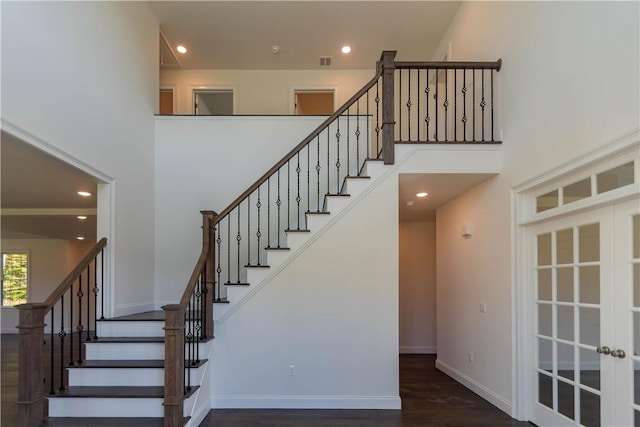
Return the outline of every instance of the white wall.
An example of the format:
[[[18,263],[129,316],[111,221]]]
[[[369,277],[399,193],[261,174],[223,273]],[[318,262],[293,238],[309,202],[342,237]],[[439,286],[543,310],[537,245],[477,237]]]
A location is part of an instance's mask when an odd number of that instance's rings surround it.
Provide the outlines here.
[[[28,302],[43,302],[68,274],[82,258],[90,248],[91,244],[80,242],[57,239],[2,239],[1,244],[2,251],[21,250],[28,250]],[[4,307],[1,310],[1,322],[2,333],[17,333],[18,315],[18,310],[14,308]]]
[[[198,70],[164,71],[160,73],[160,87],[173,87],[176,106],[175,114],[193,114],[193,89],[204,88],[234,89],[237,101],[236,114],[263,114],[274,115],[293,114],[294,89],[335,89],[335,99],[336,107],[340,106],[374,77],[375,63],[371,63],[371,70]]]
[[[320,124],[324,118],[316,117],[156,117],[156,163],[155,167],[156,183],[156,238],[155,242],[156,288],[156,300],[158,305],[177,302],[182,293],[200,252],[202,235],[200,229],[202,221],[200,210],[213,210],[220,212]]]
[[[436,353],[437,346],[436,329],[436,222],[417,221],[413,222],[399,222],[399,327],[400,353],[406,353],[431,354]]]
[[[463,3],[441,43],[437,59],[451,44],[452,60],[503,60],[503,68],[498,75],[501,99],[498,109],[503,135],[503,173],[473,189],[437,211],[437,229],[438,361],[509,413],[512,395],[511,265],[509,188],[552,168],[588,152],[638,128],[640,79],[639,73],[638,2],[468,2]],[[460,227],[471,224],[475,231],[470,240],[460,238]],[[480,315],[477,305],[482,301],[487,302],[487,314]],[[468,363],[468,352],[474,352],[474,363]]]
[[[69,156],[112,178],[115,189],[113,229],[109,237],[111,250],[115,250],[115,306],[121,312],[143,308],[152,302],[153,285],[154,213],[154,118],[158,95],[158,22],[145,4],[138,2],[9,2],[2,4],[2,120],[40,139]]]

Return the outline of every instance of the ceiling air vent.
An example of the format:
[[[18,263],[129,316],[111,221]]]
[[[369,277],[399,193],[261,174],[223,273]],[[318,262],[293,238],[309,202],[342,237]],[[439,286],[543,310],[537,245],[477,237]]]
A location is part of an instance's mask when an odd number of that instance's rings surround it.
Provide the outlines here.
[[[327,67],[331,66],[332,58],[330,57],[320,57],[320,66],[323,67]]]

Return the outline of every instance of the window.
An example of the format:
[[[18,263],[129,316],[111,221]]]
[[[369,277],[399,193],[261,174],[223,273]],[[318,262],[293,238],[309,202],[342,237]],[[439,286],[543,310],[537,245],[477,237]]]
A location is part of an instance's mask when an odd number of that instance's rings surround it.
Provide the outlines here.
[[[15,251],[11,252],[2,252],[2,278],[1,282],[2,292],[2,306],[13,306],[25,303],[27,302],[28,268],[28,255],[26,251]]]

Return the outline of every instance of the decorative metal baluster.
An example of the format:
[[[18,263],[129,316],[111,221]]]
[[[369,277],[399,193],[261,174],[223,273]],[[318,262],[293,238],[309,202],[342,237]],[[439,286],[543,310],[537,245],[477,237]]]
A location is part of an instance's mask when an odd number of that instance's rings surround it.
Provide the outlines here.
[[[484,143],[485,139],[485,108],[486,104],[484,94],[485,93],[484,86],[485,77],[484,76],[484,69],[482,69],[482,73],[481,75],[482,79],[481,90],[482,94],[480,106],[481,106],[482,124],[482,140]]]
[[[221,265],[221,241],[222,243],[221,235],[219,227],[214,227],[214,237],[217,233],[216,244],[217,242],[217,249],[216,253],[217,259],[217,269],[216,267],[217,279],[216,284],[214,291],[214,295],[218,301],[222,300],[221,299],[220,295],[221,287],[221,274],[222,270]]]
[[[307,201],[307,208],[306,212],[310,212],[310,159],[310,155],[311,145],[309,142],[306,146],[307,150]]]
[[[250,238],[251,234],[250,219],[250,208],[251,204],[250,199],[251,195],[249,194],[247,197],[247,222],[248,226],[247,235],[247,265],[252,265],[251,261],[250,250]]]
[[[370,103],[369,96],[370,88],[366,93],[366,148],[367,146],[366,155],[366,159],[367,159],[371,158],[370,147],[370,129],[371,122],[370,124],[369,103]]]
[[[290,220],[290,199],[291,201],[290,192],[290,162],[288,159],[287,164],[287,229],[291,229]]]
[[[454,69],[454,93],[453,91],[454,97],[454,114],[453,118],[454,132],[454,141],[457,141],[457,69]]]
[[[90,274],[90,265],[87,265],[87,332],[86,341],[91,341],[90,328],[91,323],[90,320],[90,297],[91,293],[90,282],[91,275]]]
[[[186,332],[185,341],[187,344],[187,355],[185,366],[185,379],[187,383],[186,391],[191,391],[191,384],[190,367],[192,359],[192,343],[193,337],[191,317],[192,317],[192,310],[191,301],[190,301],[185,314],[186,318]]]
[[[61,328],[59,332],[58,331],[58,336],[60,340],[60,364],[59,362],[60,370],[60,376],[61,380],[60,384],[59,391],[65,391],[64,380],[63,382],[65,368],[64,367],[64,341],[67,334],[65,330],[64,323],[64,294],[60,297],[61,305]]]
[[[476,120],[475,111],[476,113],[475,102],[476,86],[475,81],[476,71],[474,68],[472,71],[472,84],[473,88],[472,93],[472,106],[473,104],[472,113],[472,140],[476,142]]]
[[[420,76],[420,69],[418,69],[417,72],[417,87],[416,92],[417,94],[416,99],[418,100],[417,107],[417,118],[416,122],[417,130],[417,141],[420,141],[420,130],[421,126],[420,121]]]
[[[402,69],[399,69],[399,88],[398,95],[399,99],[398,106],[398,112],[399,116],[398,120],[399,126],[398,125],[399,131],[399,140],[402,141],[402,130],[403,126],[402,117]]]
[[[340,181],[339,175],[340,177],[340,165],[341,167],[340,158],[340,136],[341,138],[340,129],[340,117],[338,117],[337,120],[337,129],[336,133],[337,147],[337,158],[335,166],[336,166],[336,175],[337,179],[336,186],[336,194],[340,193],[339,189]]]
[[[494,71],[490,69],[491,87],[491,141],[495,141],[494,136],[494,87],[493,83]]]
[[[54,318],[55,311],[55,307],[51,307],[51,315],[50,338],[50,388],[49,395],[55,395],[54,384],[54,332],[55,316]],[[62,377],[61,380],[62,382]]]
[[[347,166],[346,177],[350,176],[350,107],[348,107],[346,112],[347,114],[347,128],[346,132],[347,138],[347,152],[346,150],[347,158]]]
[[[99,292],[98,282],[97,263],[97,255],[94,259],[94,285],[93,289],[94,299],[94,333],[93,340],[98,340],[97,331],[97,296]]]
[[[231,250],[230,245],[231,247],[231,240],[230,236],[231,226],[230,219],[231,213],[227,214],[227,251],[227,283],[231,283],[230,278],[230,273],[231,269],[230,264],[231,255],[230,254]]]
[[[301,200],[300,191],[300,175],[301,171],[300,164],[300,153],[298,150],[297,157],[297,165],[295,170],[297,178],[297,194],[295,200],[297,204],[297,230],[300,230],[300,204]]]
[[[438,106],[439,98],[439,76],[440,70],[436,68],[435,81],[435,102],[434,106],[435,114],[435,140],[439,142],[439,127],[440,129],[438,118],[439,104]]]
[[[101,319],[104,320],[104,248],[101,252],[101,290],[102,288],[101,297]]]
[[[73,283],[71,283],[69,292],[70,306],[70,333],[71,335],[69,340],[70,346],[70,360],[68,366],[75,366],[75,364],[73,358],[73,335],[72,337],[73,329],[73,312],[74,314],[73,308],[74,294],[73,287]]]
[[[429,130],[429,126],[431,118],[429,114],[429,101],[430,103],[429,97],[430,93],[429,78],[429,69],[427,69],[426,72],[426,86],[424,92],[425,92],[426,104],[426,115],[425,119],[426,125],[426,139],[428,142],[430,137]]]
[[[198,339],[202,339],[202,300],[201,300],[203,284],[205,280],[204,276],[202,273],[196,286],[194,295],[195,301],[194,305],[197,309],[195,313],[194,336],[194,341],[193,345],[195,350],[195,361],[199,363],[199,350]]]
[[[380,130],[381,130],[379,122],[379,116],[380,118],[379,111],[380,98],[379,93],[379,79],[376,83],[376,95],[375,99],[376,107],[376,125],[375,129],[376,135],[376,159],[379,158],[380,154],[379,138]]]
[[[445,130],[444,128],[445,134],[445,141],[448,141],[448,107],[449,103],[448,96],[448,70],[444,69],[445,77],[445,99],[443,104],[444,108],[444,118],[445,122],[444,124]]]
[[[326,130],[327,132],[327,187],[326,194],[330,193],[330,165],[329,167],[330,161],[330,125],[328,125]]]
[[[267,180],[267,248],[271,248],[270,230],[271,226],[270,219],[270,205],[271,207],[270,200],[270,176]]]
[[[209,291],[206,282],[206,263],[203,273],[201,283],[201,295],[202,293],[200,308],[200,339],[203,340],[206,338],[206,330],[205,319],[207,319],[207,313],[208,309],[207,304],[207,295]],[[213,234],[215,238],[215,227],[214,225]]]
[[[237,243],[237,282],[239,285],[240,281],[240,243],[242,239],[240,230],[241,226],[240,221],[240,206],[238,205],[236,209],[237,209],[237,233],[236,237]]]
[[[359,142],[360,134],[360,98],[357,99],[356,106],[356,125],[357,125],[355,134],[356,138],[356,176],[359,175],[360,163],[360,146]]]
[[[462,119],[463,125],[463,141],[467,142],[466,133],[466,125],[467,121],[466,110],[466,94],[467,90],[466,85],[466,69],[464,69],[463,72],[463,86],[462,90],[463,98],[463,115]]]
[[[412,107],[411,98],[411,69],[408,69],[408,97],[406,105],[407,109],[408,131],[408,141],[411,142],[411,105]]]
[[[262,203],[261,205],[260,185],[257,189],[257,197],[258,197],[256,205],[257,209],[257,230],[256,234],[257,240],[257,265],[259,266],[261,265],[260,260],[260,250],[261,228],[261,220],[260,215]]]
[[[80,366],[83,362],[82,357],[82,333],[84,329],[84,326],[82,322],[82,299],[84,295],[82,289],[82,274],[79,275],[78,290],[76,294],[78,298],[78,323],[77,327],[78,335],[78,358],[77,362]]]
[[[281,223],[280,219],[281,217],[280,213],[281,209],[281,204],[282,204],[280,196],[280,169],[278,169],[277,178],[277,190],[278,196],[276,201],[277,209],[277,247],[280,248],[280,235]]]
[[[316,212],[320,212],[320,173],[321,169],[320,162],[320,136],[318,133],[317,138],[317,158],[316,169],[315,167],[317,174],[317,201]]]

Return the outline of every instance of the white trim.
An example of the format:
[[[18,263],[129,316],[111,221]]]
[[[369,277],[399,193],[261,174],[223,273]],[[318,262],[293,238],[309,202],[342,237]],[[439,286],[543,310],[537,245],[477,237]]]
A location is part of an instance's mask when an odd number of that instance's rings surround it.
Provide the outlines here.
[[[151,311],[155,311],[155,307],[153,303],[131,303],[129,304],[124,304],[115,306],[114,315],[115,317]]]
[[[225,396],[213,395],[211,399],[211,408],[214,409],[374,409],[397,410],[401,410],[401,398],[398,396],[382,396],[378,397],[364,396],[314,396],[278,395],[235,396],[231,395]]]
[[[335,112],[338,106],[337,99],[338,101],[338,84],[329,84],[321,85],[323,84],[305,85],[293,85],[289,87],[289,115],[296,115],[295,110],[295,95],[296,91],[307,92],[324,92],[333,91],[334,96],[333,99],[333,111]]]
[[[200,90],[203,91],[231,91],[233,98],[233,115],[238,115],[238,89],[236,86],[224,85],[196,84],[189,84],[190,95],[191,104],[189,108],[192,115],[196,116],[195,105],[195,92]],[[175,92],[174,95],[175,98]]]
[[[437,354],[437,346],[400,346],[399,350],[400,354]]]
[[[469,377],[438,359],[436,361],[436,368],[446,374],[501,410],[510,415],[512,412],[512,404],[508,400],[494,392],[478,382]]]

